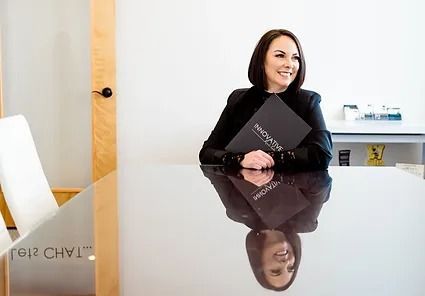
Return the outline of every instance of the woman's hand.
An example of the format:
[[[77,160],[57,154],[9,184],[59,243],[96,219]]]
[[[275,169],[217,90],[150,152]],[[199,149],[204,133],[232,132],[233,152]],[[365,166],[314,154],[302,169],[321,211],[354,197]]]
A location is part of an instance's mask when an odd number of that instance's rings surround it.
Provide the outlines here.
[[[260,170],[263,169],[270,168],[274,165],[274,161],[272,157],[263,151],[261,150],[255,150],[257,151],[252,151],[244,155],[244,159],[240,162],[240,165],[244,168],[248,168]]]
[[[274,171],[272,170],[262,170],[264,171],[257,170],[245,169],[241,169],[240,172],[244,178],[244,180],[248,181],[253,184],[259,187],[271,181],[274,175]]]

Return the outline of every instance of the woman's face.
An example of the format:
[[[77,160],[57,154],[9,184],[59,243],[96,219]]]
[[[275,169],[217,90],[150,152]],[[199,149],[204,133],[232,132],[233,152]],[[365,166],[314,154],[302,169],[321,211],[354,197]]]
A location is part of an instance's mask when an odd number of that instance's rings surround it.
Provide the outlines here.
[[[298,49],[295,42],[289,36],[282,35],[282,36],[275,38],[271,43],[266,53],[264,65],[267,82],[267,91],[276,93],[285,91],[288,87],[296,78],[299,68],[299,63],[300,59]]]
[[[269,284],[275,287],[282,287],[289,283],[294,273],[295,258],[293,249],[291,245],[287,240],[285,234],[279,231],[271,230],[267,230],[262,234],[265,234],[264,248],[262,255],[262,265],[265,278]]]

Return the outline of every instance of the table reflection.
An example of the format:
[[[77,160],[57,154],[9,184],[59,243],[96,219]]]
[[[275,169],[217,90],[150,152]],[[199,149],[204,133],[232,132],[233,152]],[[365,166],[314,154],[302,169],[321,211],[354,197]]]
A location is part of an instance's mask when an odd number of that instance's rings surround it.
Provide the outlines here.
[[[294,281],[300,264],[302,251],[300,238],[298,234],[315,231],[318,225],[318,217],[323,204],[329,199],[331,188],[332,180],[327,171],[306,172],[292,173],[269,170],[260,171],[243,169],[236,172],[232,171],[228,172],[222,167],[202,166],[202,170],[205,176],[210,180],[226,209],[227,216],[235,222],[243,223],[251,229],[246,236],[246,250],[251,268],[259,284],[265,288],[277,291],[282,291],[288,289]]]
[[[105,290],[117,292],[116,283],[118,279],[116,253],[117,239],[113,237],[115,233],[116,221],[111,213],[111,209],[117,211],[113,206],[113,199],[116,199],[116,174],[113,172],[87,188],[67,203],[60,207],[54,215],[46,217],[43,222],[27,234],[16,239],[8,251],[0,260],[5,265],[6,283],[8,295],[101,295]],[[104,274],[100,279],[98,274]]]
[[[95,187],[90,187],[70,202],[64,205],[57,214],[25,237],[21,237],[8,252],[9,291],[11,295],[95,295],[95,274],[93,220],[93,197],[95,193]]]

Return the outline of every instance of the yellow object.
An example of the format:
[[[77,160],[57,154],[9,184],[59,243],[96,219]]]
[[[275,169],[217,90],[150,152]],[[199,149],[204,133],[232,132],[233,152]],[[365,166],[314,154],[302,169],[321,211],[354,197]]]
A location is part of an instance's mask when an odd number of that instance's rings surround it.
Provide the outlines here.
[[[383,155],[385,147],[385,145],[380,144],[378,145],[367,145],[367,152],[368,154],[367,165],[372,166],[383,166],[384,164]]]

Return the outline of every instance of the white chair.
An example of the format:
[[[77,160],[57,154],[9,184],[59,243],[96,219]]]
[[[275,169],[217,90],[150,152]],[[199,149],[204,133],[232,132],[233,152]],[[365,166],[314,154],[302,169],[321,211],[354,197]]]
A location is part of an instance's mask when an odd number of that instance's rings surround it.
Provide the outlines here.
[[[44,218],[52,214],[57,210],[58,206],[43,171],[27,121],[22,115],[0,118],[0,182],[8,207],[15,222],[17,229],[21,236],[29,231]]]

